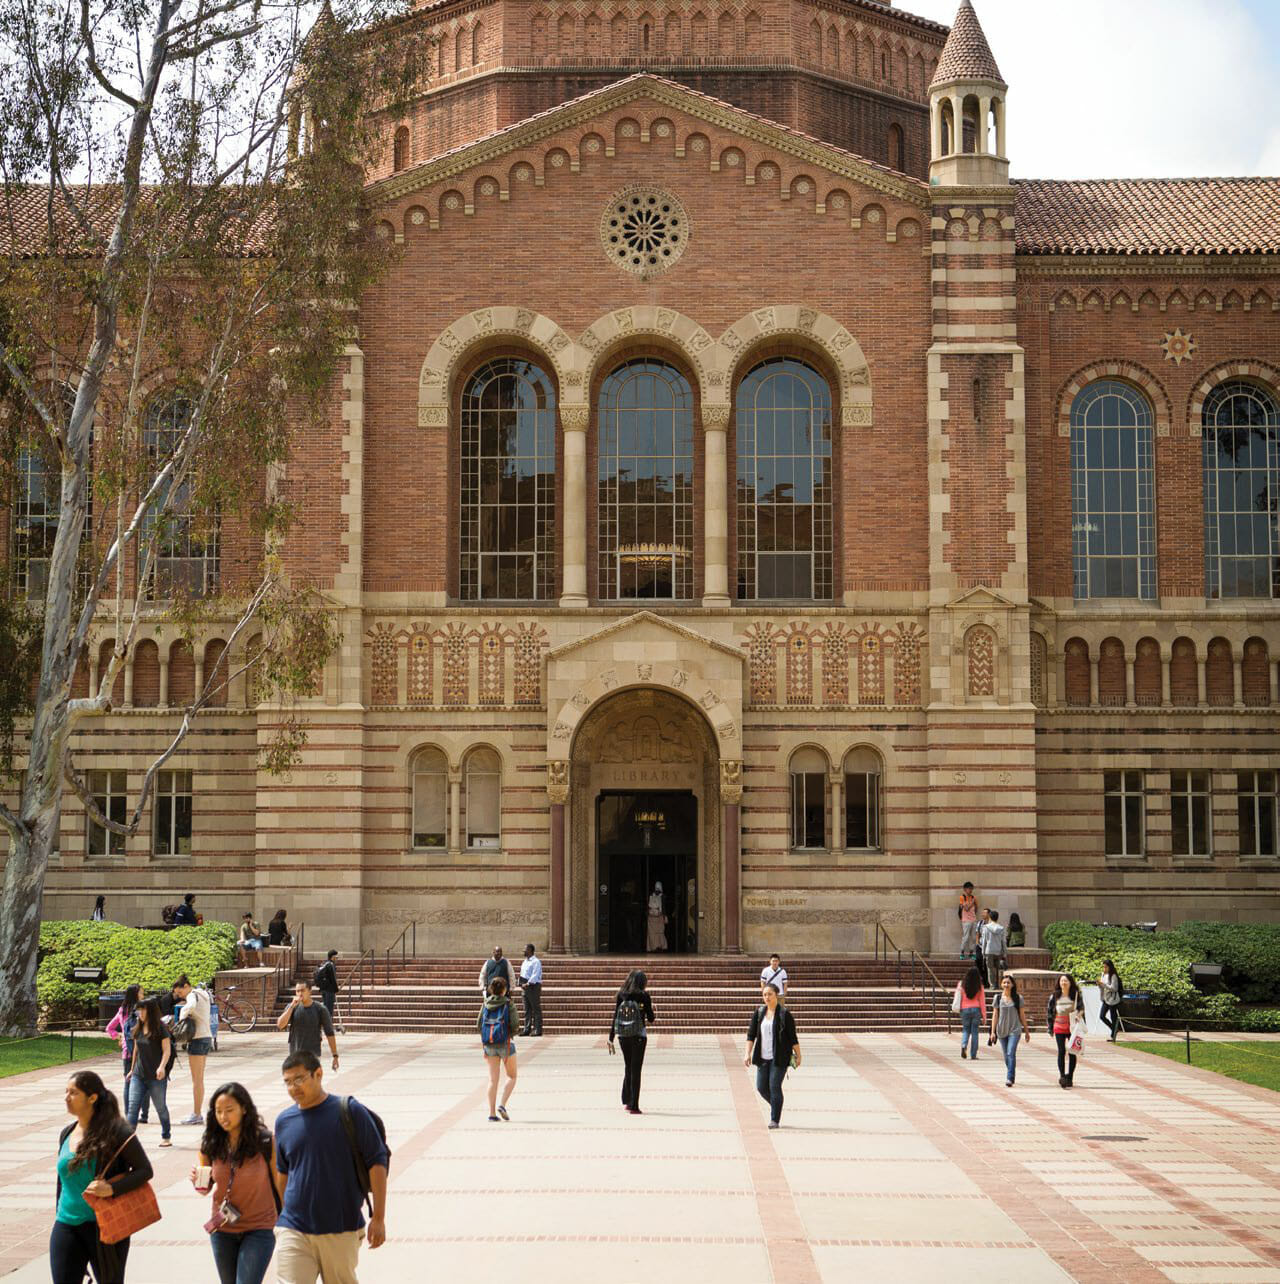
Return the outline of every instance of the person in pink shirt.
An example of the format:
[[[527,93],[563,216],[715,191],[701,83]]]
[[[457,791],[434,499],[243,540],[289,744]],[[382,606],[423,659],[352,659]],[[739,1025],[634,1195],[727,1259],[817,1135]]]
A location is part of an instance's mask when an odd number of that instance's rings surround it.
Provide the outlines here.
[[[987,1015],[986,1010],[985,991],[980,973],[976,967],[971,967],[956,988],[956,1001],[952,1008],[960,1013],[962,1027],[961,1058],[977,1059],[978,1036],[980,1028],[986,1024]]]

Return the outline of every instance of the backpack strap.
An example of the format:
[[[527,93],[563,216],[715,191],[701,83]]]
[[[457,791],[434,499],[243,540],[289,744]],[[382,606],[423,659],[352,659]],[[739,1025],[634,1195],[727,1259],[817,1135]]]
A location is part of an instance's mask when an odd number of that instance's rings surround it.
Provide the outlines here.
[[[359,1188],[364,1195],[366,1207],[371,1218],[373,1209],[368,1168],[361,1153],[356,1134],[350,1096],[340,1096],[339,1101],[340,1115],[353,1160]]]

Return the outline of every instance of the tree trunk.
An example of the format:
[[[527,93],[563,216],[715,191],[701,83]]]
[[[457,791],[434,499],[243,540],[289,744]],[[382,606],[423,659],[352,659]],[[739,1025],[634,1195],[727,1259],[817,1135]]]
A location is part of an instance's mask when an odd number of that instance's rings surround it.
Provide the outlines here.
[[[37,1013],[35,985],[43,892],[49,856],[55,845],[59,810],[56,799],[52,806],[41,810],[16,838],[12,835],[4,872],[4,894],[0,909],[0,1035],[15,1036],[29,1033],[35,1028]]]

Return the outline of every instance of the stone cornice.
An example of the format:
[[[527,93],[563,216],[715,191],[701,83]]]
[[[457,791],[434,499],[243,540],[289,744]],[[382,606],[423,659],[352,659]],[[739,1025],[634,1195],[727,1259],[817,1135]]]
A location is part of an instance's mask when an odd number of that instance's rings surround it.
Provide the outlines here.
[[[1280,274],[1280,255],[1131,255],[1109,254],[1067,255],[1035,255],[1018,252],[1015,257],[1019,277],[1087,276],[1092,277],[1194,275],[1218,275],[1239,276]]]
[[[829,145],[785,129],[717,100],[652,75],[642,74],[547,111],[416,168],[369,185],[365,194],[370,206],[388,204],[509,153],[541,144],[567,129],[637,101],[648,100],[815,166],[925,211],[930,206],[931,194],[921,181],[900,177]]]
[[[929,190],[931,204],[940,205],[999,204],[1013,206],[1016,194],[1013,185],[987,186],[970,186],[935,184],[930,183]]]

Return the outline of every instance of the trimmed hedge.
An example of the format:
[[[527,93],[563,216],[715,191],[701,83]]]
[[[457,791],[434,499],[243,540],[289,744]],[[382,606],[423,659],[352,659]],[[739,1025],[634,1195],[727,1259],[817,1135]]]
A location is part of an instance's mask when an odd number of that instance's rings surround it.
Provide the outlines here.
[[[213,923],[164,931],[130,928],[117,923],[84,921],[50,921],[41,925],[37,982],[37,1000],[46,1023],[76,1020],[94,1015],[99,991],[123,990],[130,984],[141,984],[148,993],[168,988],[179,975],[186,973],[194,983],[209,983],[217,971],[233,965],[236,945],[236,928],[229,923]],[[101,985],[70,982],[66,977],[73,967],[98,966],[106,968],[106,979]]]
[[[1112,958],[1128,991],[1149,991],[1156,1015],[1177,1018],[1195,1018],[1255,1031],[1280,1029],[1280,1009],[1246,1007],[1242,1004],[1280,1000],[1280,927],[1190,921],[1166,932],[1148,933],[1120,927],[1097,927],[1077,920],[1048,924],[1042,936],[1053,954],[1053,966],[1087,983],[1098,978],[1104,958]],[[1190,982],[1189,965],[1199,962],[1223,963],[1225,988],[1215,993],[1203,993]]]

